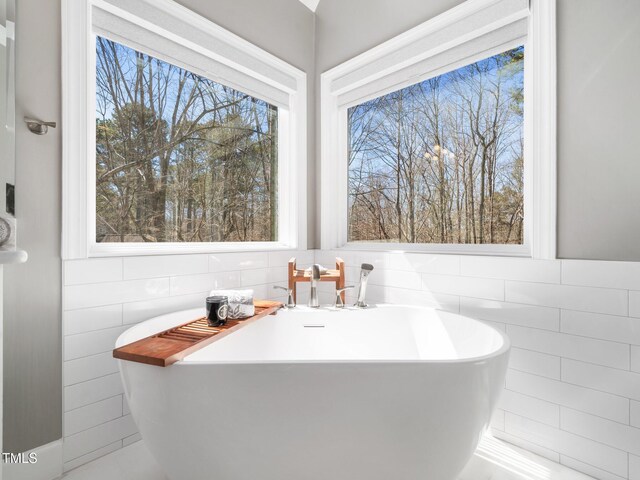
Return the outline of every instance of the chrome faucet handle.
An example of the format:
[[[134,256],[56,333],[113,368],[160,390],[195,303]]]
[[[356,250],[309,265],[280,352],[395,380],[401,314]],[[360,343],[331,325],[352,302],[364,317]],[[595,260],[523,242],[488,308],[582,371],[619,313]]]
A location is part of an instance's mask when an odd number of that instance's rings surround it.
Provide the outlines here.
[[[345,291],[356,288],[353,286],[347,286],[345,287],[340,289],[336,289],[336,294],[335,307],[338,308],[344,308],[345,304],[342,298],[341,294]]]
[[[293,299],[293,290],[285,287],[274,285],[273,288],[276,289],[283,290],[288,293],[287,294],[287,302],[285,305],[286,308],[292,308],[296,307],[296,305]]]
[[[317,285],[321,278],[321,266],[318,264],[314,264],[311,269],[310,282],[310,294],[308,306],[312,308],[319,308],[319,301],[317,291]]]

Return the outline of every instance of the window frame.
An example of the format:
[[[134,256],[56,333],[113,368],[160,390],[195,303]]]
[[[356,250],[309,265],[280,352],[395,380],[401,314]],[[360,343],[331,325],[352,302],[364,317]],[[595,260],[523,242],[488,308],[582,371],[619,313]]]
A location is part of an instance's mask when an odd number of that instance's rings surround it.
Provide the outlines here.
[[[62,259],[76,259],[92,257],[278,250],[307,248],[306,191],[299,186],[306,184],[306,161],[295,161],[307,155],[306,132],[306,77],[305,73],[188,9],[170,0],[127,0],[125,9],[118,6],[120,0],[63,0],[62,16],[63,38],[62,48],[63,94],[63,209]],[[278,240],[261,242],[214,242],[96,243],[95,83],[96,73],[95,41],[97,35],[105,37],[266,101],[278,106]],[[136,30],[136,39],[105,33],[99,26],[94,27],[93,12],[111,16]],[[211,51],[201,37],[190,38],[176,27],[174,32],[150,20],[164,16],[188,23],[218,45],[217,51]],[[194,67],[195,63],[176,59],[188,58],[188,54],[201,56],[224,67],[228,78],[219,78],[209,70]],[[177,47],[174,52],[162,51],[157,47],[148,47],[139,40],[146,36],[160,35]],[[182,56],[175,55],[175,51],[184,52]]]
[[[513,41],[502,44],[475,56],[469,53],[439,69],[434,69],[420,76],[406,76],[401,84],[391,89],[386,87],[380,74],[371,74],[374,65],[386,65],[385,75],[391,75],[430,57],[410,58],[411,46],[442,28],[466,19],[486,9],[495,8],[499,0],[468,0],[462,4],[326,72],[321,75],[321,248],[335,250],[402,251],[453,254],[515,256],[551,259],[556,257],[556,108],[555,0],[531,0],[525,17],[506,17],[505,22],[526,18],[527,36],[524,42]],[[524,81],[525,97],[524,101],[525,169],[524,195],[525,211],[523,244],[452,244],[365,242],[348,242],[348,136],[347,109],[368,100],[453,70],[522,44],[525,46]],[[339,103],[340,95],[356,96],[360,90],[366,93],[355,100]],[[484,29],[483,34],[498,30],[505,24],[496,22]],[[464,44],[473,46],[474,39]]]

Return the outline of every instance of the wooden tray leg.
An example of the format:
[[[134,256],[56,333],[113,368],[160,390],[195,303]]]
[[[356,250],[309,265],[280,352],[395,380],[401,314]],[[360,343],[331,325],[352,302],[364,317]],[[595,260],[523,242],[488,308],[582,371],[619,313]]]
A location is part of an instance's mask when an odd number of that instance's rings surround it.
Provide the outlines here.
[[[336,257],[336,268],[339,272],[339,277],[336,281],[336,290],[341,289],[345,287],[345,267],[343,259],[339,257]],[[345,303],[346,293],[343,291],[341,294],[342,301]]]
[[[288,263],[288,287],[292,292],[293,300],[297,305],[296,284],[294,277],[296,266],[296,260],[293,256]]]

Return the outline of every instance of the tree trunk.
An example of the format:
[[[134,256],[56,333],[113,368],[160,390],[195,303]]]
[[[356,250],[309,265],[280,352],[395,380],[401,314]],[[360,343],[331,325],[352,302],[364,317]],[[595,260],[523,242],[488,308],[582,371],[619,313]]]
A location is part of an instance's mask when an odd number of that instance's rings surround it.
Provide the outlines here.
[[[269,107],[268,113],[268,119],[270,146],[270,153],[269,192],[269,208],[270,216],[269,220],[270,228],[270,239],[275,242],[278,238],[278,206],[277,199],[278,171],[278,151],[277,134],[278,136],[277,123],[278,117],[276,108]]]

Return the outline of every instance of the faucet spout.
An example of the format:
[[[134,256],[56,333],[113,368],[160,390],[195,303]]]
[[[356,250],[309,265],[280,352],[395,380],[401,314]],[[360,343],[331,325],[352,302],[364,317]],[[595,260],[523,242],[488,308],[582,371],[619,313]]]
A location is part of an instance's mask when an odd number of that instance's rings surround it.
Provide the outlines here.
[[[373,269],[374,267],[370,264],[363,263],[361,266],[360,282],[359,286],[358,297],[355,306],[361,308],[365,308],[368,306],[365,299],[366,297],[366,292],[368,277]]]
[[[320,280],[321,273],[320,272],[321,267],[319,264],[315,264],[312,266],[310,282],[311,286],[309,302],[309,307],[314,308],[319,308],[319,302],[317,292],[317,285]]]

